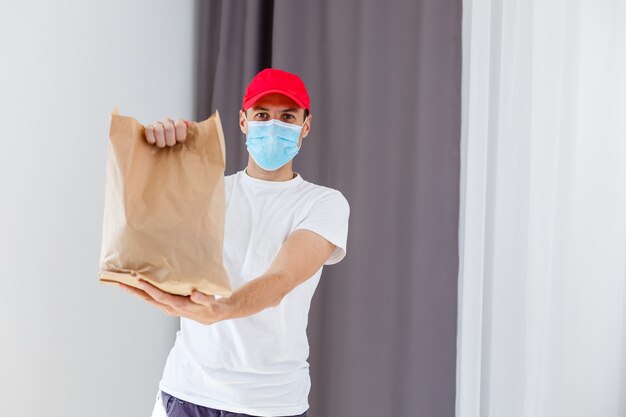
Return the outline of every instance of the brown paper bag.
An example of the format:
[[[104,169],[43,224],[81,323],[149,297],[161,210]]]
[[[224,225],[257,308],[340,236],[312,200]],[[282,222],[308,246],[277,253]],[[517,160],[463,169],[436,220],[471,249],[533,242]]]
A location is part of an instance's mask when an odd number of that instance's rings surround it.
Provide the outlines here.
[[[231,287],[223,262],[223,243],[225,208],[224,174],[225,166],[225,148],[221,122],[217,112],[204,121],[189,125],[186,140],[171,147],[160,148],[146,142],[144,127],[133,118],[119,115],[115,110],[111,115],[110,137],[107,161],[105,203],[99,277],[100,282],[107,283],[121,282],[137,288],[140,277],[166,292],[181,295],[190,295],[193,289],[203,293],[227,296],[231,294]]]

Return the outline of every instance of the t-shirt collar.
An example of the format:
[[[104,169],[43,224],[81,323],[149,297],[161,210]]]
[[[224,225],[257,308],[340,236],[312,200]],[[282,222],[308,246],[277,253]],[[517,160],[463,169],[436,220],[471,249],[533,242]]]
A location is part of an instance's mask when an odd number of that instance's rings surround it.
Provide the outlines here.
[[[241,172],[242,181],[246,184],[254,187],[258,187],[270,189],[282,189],[291,187],[296,185],[302,182],[303,180],[301,176],[298,172],[293,172],[297,175],[295,177],[289,180],[283,181],[272,181],[260,179],[251,176],[247,173],[245,167]]]

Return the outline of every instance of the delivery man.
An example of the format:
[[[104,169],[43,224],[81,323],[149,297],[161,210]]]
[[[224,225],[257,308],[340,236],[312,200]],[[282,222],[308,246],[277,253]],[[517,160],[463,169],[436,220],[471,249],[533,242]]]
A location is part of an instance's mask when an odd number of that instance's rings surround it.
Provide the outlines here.
[[[306,332],[310,303],[324,266],[337,263],[345,257],[350,208],[346,198],[337,190],[306,181],[301,174],[292,170],[292,164],[311,128],[310,99],[306,88],[299,76],[277,69],[265,69],[256,75],[247,87],[243,100],[239,123],[249,155],[247,168],[224,178],[226,205],[224,232],[224,263],[234,291],[230,297],[217,297],[196,292],[188,296],[169,295],[146,282],[141,283],[142,290],[122,285],[127,290],[172,316],[180,316],[180,329],[166,361],[153,416],[197,417],[250,416],[307,416],[310,382],[308,358],[309,346]],[[167,119],[146,126],[146,140],[161,149],[185,141],[189,121]]]

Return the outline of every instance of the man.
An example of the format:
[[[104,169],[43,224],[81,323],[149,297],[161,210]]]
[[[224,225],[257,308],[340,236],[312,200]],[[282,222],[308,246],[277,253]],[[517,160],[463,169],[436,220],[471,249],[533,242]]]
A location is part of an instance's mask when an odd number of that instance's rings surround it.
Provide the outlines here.
[[[180,316],[181,327],[167,359],[153,416],[164,409],[168,416],[220,417],[225,416],[307,416],[310,382],[308,358],[309,348],[306,331],[310,303],[324,267],[338,262],[345,256],[350,206],[341,191],[308,182],[292,169],[292,163],[311,127],[310,100],[304,83],[296,75],[276,69],[265,69],[256,75],[247,87],[240,113],[240,127],[245,136],[249,156],[246,169],[225,177],[226,212],[224,231],[224,264],[234,289],[230,297],[216,297],[195,292],[189,297],[168,294],[145,282],[141,284],[143,291],[127,286],[122,286],[170,315]],[[146,141],[161,148],[185,141],[188,121],[168,119],[146,126]]]

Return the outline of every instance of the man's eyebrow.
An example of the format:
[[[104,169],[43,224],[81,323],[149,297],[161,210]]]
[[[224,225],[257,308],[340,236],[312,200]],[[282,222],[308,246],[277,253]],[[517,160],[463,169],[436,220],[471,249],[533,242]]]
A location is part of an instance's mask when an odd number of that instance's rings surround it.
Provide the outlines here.
[[[252,110],[256,110],[269,111],[270,109],[264,107],[258,106],[252,106]],[[290,112],[297,112],[298,109],[296,108],[288,108],[286,109],[280,110],[281,113]]]

